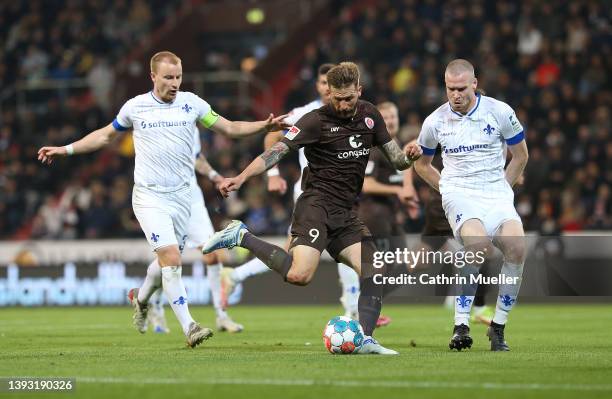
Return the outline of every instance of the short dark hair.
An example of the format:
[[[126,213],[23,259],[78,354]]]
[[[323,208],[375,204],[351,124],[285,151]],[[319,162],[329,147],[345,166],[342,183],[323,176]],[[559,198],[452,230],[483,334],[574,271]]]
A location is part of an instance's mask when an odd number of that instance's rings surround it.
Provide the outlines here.
[[[359,86],[360,75],[358,67],[355,63],[351,62],[343,62],[333,67],[333,68],[328,71],[327,76],[328,80],[328,84],[336,88],[343,88],[351,85],[352,84]]]
[[[330,63],[326,63],[321,65],[318,67],[318,76],[322,75],[326,75],[330,69],[331,70],[335,65],[335,64]]]

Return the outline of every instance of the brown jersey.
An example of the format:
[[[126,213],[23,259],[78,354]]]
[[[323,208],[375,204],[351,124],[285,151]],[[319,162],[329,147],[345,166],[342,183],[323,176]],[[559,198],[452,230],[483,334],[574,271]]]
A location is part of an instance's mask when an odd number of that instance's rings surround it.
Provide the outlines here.
[[[452,236],[453,234],[442,206],[442,199],[440,193],[423,181],[423,183],[428,187],[429,191],[428,199],[424,205],[425,207],[425,224],[423,232],[423,236]],[[443,165],[440,146],[438,147],[432,161],[433,166],[441,172]],[[432,245],[433,249],[438,247],[445,241],[438,241],[436,245]]]
[[[288,131],[282,141],[292,149],[305,147],[305,155],[309,163],[302,176],[302,186],[304,194],[317,195],[326,203],[347,209],[352,208],[362,188],[365,171],[371,148],[385,144],[391,140],[382,116],[375,106],[366,101],[358,100],[355,115],[351,118],[342,118],[338,116],[331,105],[327,105],[306,114]]]
[[[373,149],[370,155],[365,174],[369,177],[373,177],[377,181],[386,185],[403,185],[403,172],[394,168],[379,149]],[[400,210],[400,205],[398,196],[385,194],[384,195],[374,194],[367,194],[363,193],[361,199],[361,203],[374,202],[389,207],[394,210]]]

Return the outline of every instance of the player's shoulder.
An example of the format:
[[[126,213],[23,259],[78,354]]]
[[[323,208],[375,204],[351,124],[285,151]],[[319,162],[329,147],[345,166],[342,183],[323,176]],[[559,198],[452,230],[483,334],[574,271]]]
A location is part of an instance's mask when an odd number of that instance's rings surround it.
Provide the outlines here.
[[[372,103],[366,100],[359,99],[358,102],[357,106],[359,110],[363,113],[368,114],[378,114],[380,113],[377,107]]]
[[[133,97],[129,99],[124,103],[127,104],[131,104],[129,105],[138,104],[144,104],[152,102],[155,100],[152,91],[148,91],[150,92],[140,94]]]
[[[451,109],[448,101],[437,108],[426,117],[423,123],[424,127],[426,125],[432,127],[436,127],[441,122],[451,117]]]
[[[288,116],[287,121],[296,125],[299,121],[300,128],[313,128],[320,125],[322,117],[321,108],[316,108],[301,114],[293,114]]]
[[[485,109],[489,110],[495,114],[507,114],[513,112],[512,107],[508,104],[502,101],[489,96],[481,95],[481,105]]]

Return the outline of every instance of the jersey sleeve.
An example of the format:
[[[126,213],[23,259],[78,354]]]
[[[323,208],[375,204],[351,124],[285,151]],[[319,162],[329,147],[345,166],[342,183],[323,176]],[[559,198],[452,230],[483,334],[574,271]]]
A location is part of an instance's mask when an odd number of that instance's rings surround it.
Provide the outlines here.
[[[435,155],[436,149],[439,143],[436,129],[434,123],[432,122],[431,117],[426,118],[423,124],[417,140],[417,143],[421,146],[424,155],[432,156]]]
[[[194,108],[197,113],[199,122],[205,127],[208,128],[212,127],[216,122],[218,120],[219,116],[205,100],[198,96],[194,94]]]
[[[315,143],[319,140],[321,132],[320,124],[320,120],[316,112],[313,111],[306,114],[295,123],[286,133],[282,141],[285,144],[290,148],[295,150],[309,144]]]
[[[133,127],[133,123],[131,117],[132,106],[132,102],[133,101],[129,100],[122,106],[119,112],[115,118],[112,123],[114,129],[121,132],[126,131]]]
[[[505,103],[501,103],[499,110],[499,114],[500,120],[499,120],[502,136],[508,145],[514,145],[519,143],[525,138],[524,133],[524,129],[519,120],[517,119],[516,114],[512,108]]]

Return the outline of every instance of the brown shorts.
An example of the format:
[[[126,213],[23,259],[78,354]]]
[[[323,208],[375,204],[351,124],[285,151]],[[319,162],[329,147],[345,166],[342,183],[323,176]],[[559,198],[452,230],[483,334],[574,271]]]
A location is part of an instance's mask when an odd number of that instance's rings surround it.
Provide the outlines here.
[[[396,217],[397,209],[391,205],[386,204],[373,201],[363,201],[359,206],[358,215],[360,220],[364,222],[371,234],[376,237],[388,237],[399,236],[404,234],[402,226],[397,221]]]
[[[361,242],[363,238],[371,236],[370,232],[357,216],[355,211],[333,205],[321,197],[315,194],[303,193],[299,198],[296,204],[291,225],[291,239],[290,250],[297,245],[305,245],[321,251],[326,249],[337,262],[341,251],[353,244]]]
[[[447,220],[446,215],[443,209],[440,194],[436,192],[432,192],[430,199],[425,203],[425,224],[422,236],[422,241],[430,246],[432,249],[437,250],[445,243],[447,239],[453,237],[453,232]]]

